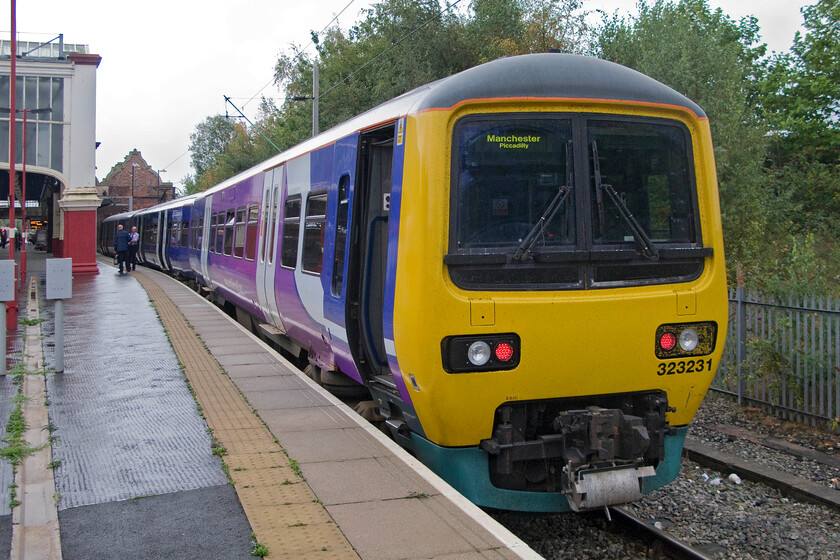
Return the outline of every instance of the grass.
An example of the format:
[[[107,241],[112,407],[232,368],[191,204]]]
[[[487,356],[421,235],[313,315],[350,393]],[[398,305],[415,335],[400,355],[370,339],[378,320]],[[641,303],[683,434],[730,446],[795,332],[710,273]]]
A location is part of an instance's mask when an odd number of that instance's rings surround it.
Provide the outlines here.
[[[254,533],[251,534],[252,544],[252,550],[251,555],[257,557],[264,557],[268,555],[269,551],[267,547],[258,542]]]

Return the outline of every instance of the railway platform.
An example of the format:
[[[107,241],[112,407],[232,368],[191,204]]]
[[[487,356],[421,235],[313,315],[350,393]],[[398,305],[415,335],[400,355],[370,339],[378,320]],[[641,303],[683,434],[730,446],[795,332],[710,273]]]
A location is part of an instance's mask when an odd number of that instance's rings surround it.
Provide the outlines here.
[[[253,553],[271,558],[391,558],[492,559],[539,558],[537,554],[385,436],[209,302],[179,282],[159,272],[138,267],[134,273],[119,275],[109,261],[99,261],[99,275],[74,277],[72,299],[65,301],[64,373],[55,373],[55,322],[53,302],[45,300],[45,254],[28,251],[27,289],[21,290],[19,329],[8,333],[7,369],[18,374],[0,377],[0,428],[14,427],[18,402],[29,421],[25,441],[46,436],[43,446],[29,446],[15,476],[8,460],[0,460],[0,557],[85,559],[108,558],[253,558]],[[42,396],[14,398],[20,392]]]

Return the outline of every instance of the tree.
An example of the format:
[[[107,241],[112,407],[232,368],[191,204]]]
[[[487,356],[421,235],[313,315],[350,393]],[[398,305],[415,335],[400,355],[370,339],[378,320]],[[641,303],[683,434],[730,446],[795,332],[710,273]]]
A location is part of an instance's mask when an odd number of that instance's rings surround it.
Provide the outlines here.
[[[791,52],[777,55],[769,62],[767,75],[763,84],[762,111],[777,133],[779,140],[773,153],[775,165],[783,165],[792,158],[803,157],[810,161],[831,164],[840,164],[840,45],[840,0],[819,0],[816,4],[802,8],[805,34],[796,33]]]
[[[216,164],[218,157],[224,150],[233,137],[235,126],[233,121],[221,115],[209,116],[196,126],[196,131],[190,134],[190,141],[191,165],[198,179],[212,167]]]

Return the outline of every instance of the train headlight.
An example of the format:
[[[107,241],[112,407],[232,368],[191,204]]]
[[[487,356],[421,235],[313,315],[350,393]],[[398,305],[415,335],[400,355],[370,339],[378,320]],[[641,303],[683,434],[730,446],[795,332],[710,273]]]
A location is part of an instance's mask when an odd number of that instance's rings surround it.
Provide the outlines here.
[[[679,345],[682,350],[686,352],[691,352],[695,350],[699,343],[699,336],[696,330],[690,328],[682,331],[679,337]]]
[[[519,336],[512,333],[502,334],[451,336],[443,339],[441,345],[443,369],[449,373],[460,373],[507,370],[516,368],[520,360],[520,349],[521,345]]]
[[[713,322],[701,322],[697,323],[667,324],[658,326],[655,335],[654,352],[657,358],[661,359],[708,355],[714,351],[716,344],[717,324]]]
[[[470,363],[476,366],[483,366],[490,360],[491,354],[490,346],[485,341],[476,341],[470,345],[467,352],[467,356]]]

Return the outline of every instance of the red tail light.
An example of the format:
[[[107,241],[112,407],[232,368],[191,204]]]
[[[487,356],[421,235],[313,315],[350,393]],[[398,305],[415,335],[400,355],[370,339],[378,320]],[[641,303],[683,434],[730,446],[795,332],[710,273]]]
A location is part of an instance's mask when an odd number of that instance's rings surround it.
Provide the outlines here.
[[[509,343],[503,342],[497,345],[494,352],[497,359],[502,362],[507,362],[513,357],[514,351],[512,346]]]
[[[668,331],[661,336],[660,341],[660,346],[663,350],[668,351],[672,350],[676,344],[676,336]]]

